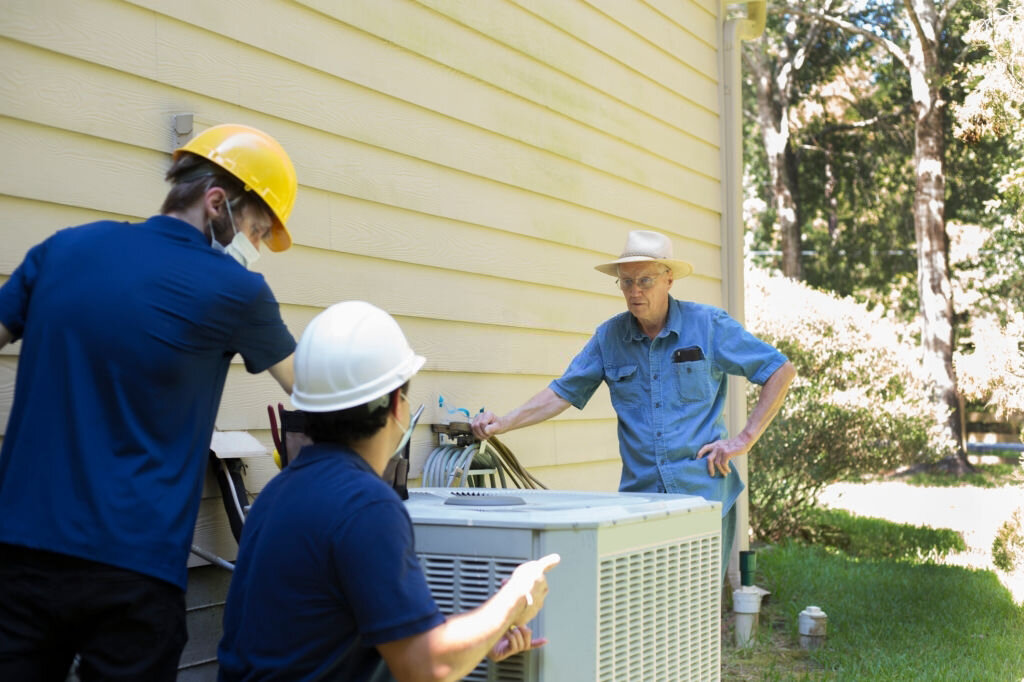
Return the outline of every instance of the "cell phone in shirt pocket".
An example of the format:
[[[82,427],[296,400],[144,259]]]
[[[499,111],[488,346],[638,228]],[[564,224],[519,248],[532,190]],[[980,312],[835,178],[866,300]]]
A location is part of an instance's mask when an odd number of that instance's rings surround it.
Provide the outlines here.
[[[672,353],[672,363],[696,362],[704,359],[704,354],[702,350],[699,346],[689,346],[689,347],[677,349]]]
[[[673,350],[672,358],[679,399],[683,403],[700,403],[708,401],[712,396],[712,390],[709,364],[706,359],[702,349],[697,345]]]

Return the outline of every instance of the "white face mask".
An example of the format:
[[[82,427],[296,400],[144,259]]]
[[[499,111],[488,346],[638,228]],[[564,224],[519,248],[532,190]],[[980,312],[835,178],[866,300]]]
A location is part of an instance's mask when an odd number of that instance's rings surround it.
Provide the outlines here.
[[[237,232],[231,242],[226,247],[222,247],[227,254],[231,256],[244,267],[249,268],[259,259],[260,255],[259,251],[246,236],[241,233]]]
[[[211,225],[211,245],[215,250],[226,253],[232,257],[244,267],[248,269],[260,258],[260,252],[251,242],[246,235],[239,232],[233,218],[230,202],[225,202],[234,236],[231,242],[225,247],[213,236],[214,232]]]

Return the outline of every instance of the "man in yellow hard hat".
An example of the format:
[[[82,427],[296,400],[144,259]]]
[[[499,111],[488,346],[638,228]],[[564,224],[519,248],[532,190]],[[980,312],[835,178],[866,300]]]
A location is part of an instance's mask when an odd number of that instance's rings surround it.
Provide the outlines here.
[[[273,137],[240,124],[209,128],[176,152],[166,178],[172,185],[159,214],[139,224],[102,221],[59,231],[32,249],[0,290],[0,345],[22,340],[11,414],[0,452],[0,680],[64,680],[77,653],[81,680],[173,680],[186,634],[184,600],[188,553],[199,504],[209,444],[231,357],[240,353],[249,372],[268,370],[286,391],[292,390],[294,339],[281,320],[277,301],[261,275],[248,271],[262,243],[277,252],[292,244],[286,225],[297,191],[296,175],[289,157]]]

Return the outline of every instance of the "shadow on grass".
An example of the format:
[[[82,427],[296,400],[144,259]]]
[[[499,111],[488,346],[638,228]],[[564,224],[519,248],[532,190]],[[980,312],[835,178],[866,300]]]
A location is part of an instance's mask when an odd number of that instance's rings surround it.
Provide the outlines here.
[[[840,550],[850,558],[873,559],[886,559],[919,562],[937,560],[950,553],[967,549],[965,541],[960,533],[951,529],[935,528],[896,523],[880,519],[859,517],[842,510],[814,509],[810,516],[810,526],[806,539],[816,546]]]
[[[932,560],[962,547],[962,539],[935,530],[854,517],[835,519],[831,511],[825,516],[848,537],[845,548],[814,546],[792,541],[759,550],[756,582],[773,593],[761,615],[763,631],[753,651],[737,651],[728,641],[723,650],[723,668],[734,679],[950,680],[1021,680],[1024,676],[1024,608],[1016,604],[992,572],[939,565]],[[828,644],[815,652],[803,652],[796,647],[798,613],[812,603],[828,613]]]

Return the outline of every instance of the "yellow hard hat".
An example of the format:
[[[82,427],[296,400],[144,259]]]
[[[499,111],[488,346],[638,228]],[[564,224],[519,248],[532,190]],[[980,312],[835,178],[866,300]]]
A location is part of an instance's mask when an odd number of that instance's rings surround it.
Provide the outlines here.
[[[247,190],[251,190],[261,197],[272,211],[273,228],[264,241],[271,250],[277,252],[287,250],[292,244],[292,238],[285,224],[293,208],[297,191],[297,179],[294,167],[287,153],[275,139],[260,130],[248,126],[236,124],[222,124],[206,129],[173,153],[176,160],[183,152],[189,152],[202,157],[225,169],[244,183]]]

